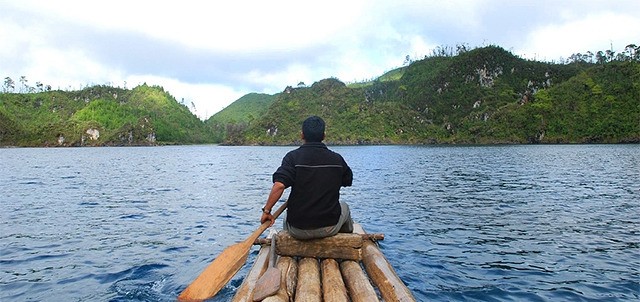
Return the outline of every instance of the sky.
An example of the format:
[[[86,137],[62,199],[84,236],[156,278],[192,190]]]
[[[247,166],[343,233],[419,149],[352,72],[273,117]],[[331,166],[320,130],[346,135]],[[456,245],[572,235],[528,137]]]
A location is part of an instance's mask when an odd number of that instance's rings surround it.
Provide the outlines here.
[[[343,0],[307,1],[303,0],[163,1],[129,0],[92,1],[80,0],[0,0],[0,77],[13,79],[18,91],[22,75],[32,87],[38,82],[56,89],[75,90],[94,85],[108,85],[130,89],[143,83],[161,86],[186,105],[201,119],[206,119],[242,96],[252,92],[274,94],[301,83],[309,85],[332,76],[346,83],[373,79],[388,71],[403,65],[407,56],[415,60],[430,54],[437,47],[463,44],[473,48],[495,44],[523,58],[545,61],[558,61],[575,53],[604,50],[622,51],[629,44],[640,45],[640,0],[434,0]]]

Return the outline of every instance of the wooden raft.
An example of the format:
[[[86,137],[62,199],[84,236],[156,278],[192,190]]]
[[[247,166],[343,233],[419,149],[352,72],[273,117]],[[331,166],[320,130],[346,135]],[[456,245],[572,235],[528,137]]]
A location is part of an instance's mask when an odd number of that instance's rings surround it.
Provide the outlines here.
[[[411,292],[399,278],[374,241],[361,235],[366,234],[359,224],[354,224],[354,234],[341,234],[326,238],[302,241],[294,239],[287,232],[282,231],[277,234],[277,243],[276,252],[279,256],[277,265],[282,275],[280,289],[275,295],[265,298],[263,302],[308,301],[382,301],[416,301]],[[253,301],[252,294],[257,280],[267,270],[270,245],[263,243],[251,269],[233,298],[233,302],[244,302]]]

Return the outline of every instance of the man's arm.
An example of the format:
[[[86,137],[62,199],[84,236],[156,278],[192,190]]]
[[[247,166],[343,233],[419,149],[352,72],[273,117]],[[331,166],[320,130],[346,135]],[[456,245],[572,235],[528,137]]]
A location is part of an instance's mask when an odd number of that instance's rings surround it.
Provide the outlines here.
[[[273,185],[271,191],[269,195],[260,220],[262,224],[267,221],[271,221],[270,227],[275,221],[271,211],[276,202],[281,198],[286,187],[283,183],[276,181]]]
[[[342,177],[342,186],[344,187],[351,186],[353,181],[353,173],[350,167],[349,167],[343,159],[344,166],[345,168]]]

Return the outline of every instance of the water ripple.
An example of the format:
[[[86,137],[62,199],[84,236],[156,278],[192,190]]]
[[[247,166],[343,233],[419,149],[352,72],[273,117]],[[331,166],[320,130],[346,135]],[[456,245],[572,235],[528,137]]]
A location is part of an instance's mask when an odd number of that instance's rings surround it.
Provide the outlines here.
[[[380,247],[419,301],[537,301],[640,300],[640,239],[640,204],[640,146],[634,145],[559,146],[430,147],[394,146],[336,147],[354,169],[354,186],[342,189],[342,199],[350,203],[353,216],[370,232],[386,233]],[[0,149],[0,199],[0,301],[43,301],[55,299],[75,301],[170,301],[225,248],[247,237],[259,224],[260,210],[271,186],[271,174],[291,147],[180,146],[141,148],[12,149]],[[246,265],[213,301],[228,301],[248,270]],[[253,249],[249,261],[258,253]]]

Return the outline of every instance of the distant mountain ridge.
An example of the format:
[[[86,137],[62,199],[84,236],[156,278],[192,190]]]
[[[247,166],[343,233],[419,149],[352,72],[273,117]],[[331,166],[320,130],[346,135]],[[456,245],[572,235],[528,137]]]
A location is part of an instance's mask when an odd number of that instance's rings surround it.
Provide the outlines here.
[[[333,144],[442,144],[565,143],[611,143],[640,142],[640,64],[637,56],[629,59],[589,62],[578,60],[567,65],[524,60],[497,46],[489,46],[459,53],[451,56],[435,56],[414,62],[408,66],[387,73],[375,81],[348,86],[336,79],[321,80],[308,87],[288,88],[274,96],[273,102],[253,113],[251,119],[226,124],[222,140],[228,144],[299,144],[300,123],[309,115],[320,115],[327,121],[327,142]],[[216,124],[217,116],[237,110],[232,105],[211,118],[207,123]]]
[[[98,85],[75,91],[32,89],[27,93],[10,93],[13,83],[6,77],[4,91],[0,96],[0,146],[105,146],[218,143],[233,145],[287,145],[300,144],[300,124],[309,115],[319,115],[327,121],[327,144],[500,144],[539,143],[640,143],[640,48],[632,44],[621,54],[602,52],[572,55],[569,62],[555,63],[524,60],[497,46],[490,46],[471,50],[463,49],[453,53],[438,53],[385,73],[374,81],[346,84],[335,78],[323,79],[310,85],[287,86],[282,92],[273,95],[256,93],[247,94],[203,122],[161,87],[144,85],[129,89]]]
[[[269,107],[276,97],[273,95],[257,93],[250,93],[243,96],[221,111],[211,117],[205,121],[211,131],[213,136],[216,141],[222,141],[225,137],[227,132],[233,133],[237,125],[242,125],[249,124],[260,117]]]

